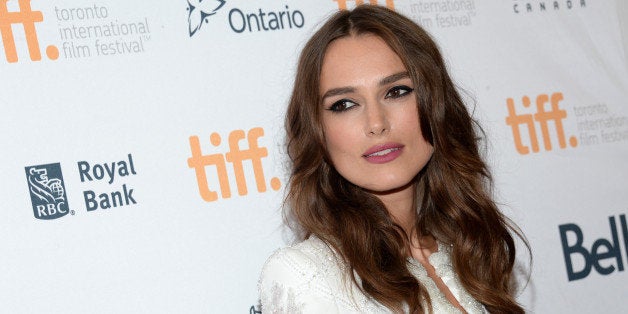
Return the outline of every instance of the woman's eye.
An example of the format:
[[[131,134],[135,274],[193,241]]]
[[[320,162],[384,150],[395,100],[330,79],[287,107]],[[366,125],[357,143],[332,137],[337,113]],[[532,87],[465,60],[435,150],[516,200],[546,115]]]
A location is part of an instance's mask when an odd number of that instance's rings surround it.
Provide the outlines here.
[[[345,111],[357,105],[357,104],[351,101],[346,99],[342,99],[333,103],[331,106],[329,106],[328,110],[335,112],[340,112]]]
[[[412,92],[414,90],[413,89],[407,86],[395,86],[389,90],[385,96],[386,99],[390,98],[394,99],[402,97]]]

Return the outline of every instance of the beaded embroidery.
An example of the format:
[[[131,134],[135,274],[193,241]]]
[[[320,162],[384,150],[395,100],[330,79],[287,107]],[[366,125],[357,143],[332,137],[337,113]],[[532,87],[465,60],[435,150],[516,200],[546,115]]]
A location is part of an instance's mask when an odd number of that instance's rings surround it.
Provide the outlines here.
[[[263,313],[315,313],[322,312],[326,314],[337,313],[390,313],[390,310],[364,294],[348,276],[347,267],[340,257],[320,239],[312,237],[296,245],[276,251],[266,262],[259,281],[260,299]],[[439,249],[428,258],[436,273],[448,287],[468,314],[487,313],[484,307],[465,291],[452,268],[450,257],[451,248],[439,243]],[[461,313],[447,299],[428,275],[422,265],[412,258],[408,258],[408,267],[410,271],[426,289],[432,301],[433,313]]]

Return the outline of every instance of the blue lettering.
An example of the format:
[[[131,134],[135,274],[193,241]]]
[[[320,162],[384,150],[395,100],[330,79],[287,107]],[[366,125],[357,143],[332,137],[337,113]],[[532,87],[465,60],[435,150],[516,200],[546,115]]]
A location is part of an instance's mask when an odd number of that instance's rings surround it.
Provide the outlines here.
[[[137,204],[137,203],[133,197],[132,195],[133,191],[133,189],[127,189],[127,188],[126,184],[123,184],[123,191],[125,199],[126,205],[129,205],[130,203]]]
[[[287,28],[293,29],[293,27],[302,28],[306,22],[303,14],[301,11],[297,10],[291,12],[288,5],[285,6],[286,11],[268,12],[264,12],[261,8],[256,12],[244,14],[241,10],[234,8],[229,12],[229,23],[232,30],[237,33],[242,33],[248,28],[248,32],[276,30]],[[264,18],[268,16],[268,20]]]
[[[595,240],[589,252],[583,245],[584,236],[579,226],[575,224],[564,224],[559,226],[560,237],[569,281],[582,279],[588,276],[593,267],[600,275],[608,275],[612,273],[616,270],[620,271],[624,271],[624,264],[622,259],[618,233],[615,217],[612,216],[608,218],[612,241],[602,238]],[[627,245],[627,255],[628,253],[628,227],[626,223],[625,215],[620,215],[620,219],[624,236],[624,244]],[[575,272],[573,264],[573,255],[580,255],[584,260],[584,268]],[[568,242],[568,233],[575,235],[576,239],[575,243],[571,246]],[[602,265],[600,261],[610,259],[616,259],[617,264],[611,263],[606,266]]]
[[[95,194],[93,191],[88,190],[83,192],[87,211],[92,211],[98,208],[98,204],[95,200],[96,195]]]
[[[134,168],[134,164],[133,161],[132,156],[129,152],[128,156],[130,169],[131,169],[131,173],[134,175],[136,175],[137,174]]]
[[[622,230],[624,239],[624,246],[626,250],[626,256],[628,259],[628,227],[626,219],[626,217],[623,213],[621,216],[620,214],[620,221],[622,226]],[[623,268],[620,268],[620,270],[623,270]]]
[[[110,184],[112,183],[114,179],[115,167],[115,163],[112,162],[110,168],[108,164],[104,164],[104,167],[110,179],[108,183]]]
[[[255,22],[257,26],[257,31],[260,31],[260,27],[258,18],[257,17],[254,13],[250,14],[247,14],[247,20],[249,31],[250,32],[252,32],[251,25],[252,25],[251,20],[253,17],[255,20]],[[261,13],[261,8],[260,11]]]
[[[100,208],[105,209],[107,209],[111,207],[110,201],[108,195],[109,194],[103,193],[99,195],[100,201],[99,206],[100,204]]]
[[[95,192],[90,190],[84,191],[84,195],[87,211],[92,211],[98,209],[105,209],[133,204],[137,204],[137,203],[133,196],[134,189],[129,189],[126,184],[122,184],[122,191],[115,191],[108,193],[102,193],[97,196]]]
[[[85,161],[81,161],[77,163],[78,165],[81,182],[85,182],[85,180],[93,181],[94,179],[101,180],[107,175],[108,183],[111,184],[115,181],[116,172],[121,177],[130,175],[131,174],[135,175],[137,174],[133,164],[132,154],[127,154],[128,160],[99,164],[95,164],[92,168],[89,163]]]
[[[305,22],[303,14],[299,11],[297,10],[292,13],[292,22],[297,28],[301,28],[303,27]],[[297,13],[301,22],[297,23],[297,17],[296,19]]]
[[[241,33],[245,30],[246,26],[246,22],[244,14],[238,9],[236,7],[229,12],[229,22],[231,29],[237,33]],[[234,26],[232,17],[233,13],[235,13],[237,12],[240,16],[242,27],[238,29],[237,30]]]
[[[92,170],[94,177],[98,180],[102,180],[100,179],[104,178],[104,171],[103,167],[99,164],[96,164],[92,169]]]
[[[88,163],[85,161],[81,161],[77,163],[79,164],[78,165],[80,177],[81,182],[84,182],[86,177],[89,181],[92,181],[93,180],[89,173],[90,167],[89,163]]]
[[[582,246],[583,240],[583,235],[581,229],[575,224],[566,224],[558,226],[559,228],[563,250],[568,276],[568,280],[571,281],[585,278],[589,274],[591,269],[590,256],[587,250]],[[573,254],[578,254],[582,255],[585,261],[585,268],[574,273],[571,255]],[[572,246],[568,245],[567,234],[569,232],[573,232],[576,237],[576,243]]]

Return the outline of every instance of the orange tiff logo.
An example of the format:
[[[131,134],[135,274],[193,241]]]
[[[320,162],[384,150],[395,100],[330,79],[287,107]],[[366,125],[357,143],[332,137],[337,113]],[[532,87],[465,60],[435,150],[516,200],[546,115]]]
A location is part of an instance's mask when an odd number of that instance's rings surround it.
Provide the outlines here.
[[[356,6],[364,4],[364,0],[333,0],[337,3],[340,10],[346,10],[347,8],[347,2],[354,2]],[[390,9],[394,9],[394,0],[386,0],[385,2],[387,7]],[[377,5],[378,4],[378,0],[368,0],[369,4],[373,5]]]
[[[238,193],[240,195],[247,195],[248,193],[243,161],[250,160],[252,165],[255,180],[258,192],[266,192],[267,188],[262,165],[262,158],[267,157],[268,153],[266,147],[259,147],[257,140],[265,134],[263,128],[257,127],[251,129],[246,133],[242,130],[235,130],[230,133],[228,139],[229,151],[225,154],[218,153],[206,155],[202,155],[200,143],[198,136],[191,136],[189,139],[192,155],[187,161],[189,167],[195,170],[200,195],[205,201],[210,202],[218,200],[218,193],[210,189],[208,181],[206,167],[211,166],[215,167],[221,195],[222,199],[231,197],[231,190],[227,168],[227,162],[231,163],[235,177]],[[210,143],[215,147],[220,146],[222,139],[220,135],[214,132],[210,136]],[[280,189],[281,183],[278,178],[274,177],[270,180],[271,188],[276,191]],[[248,149],[241,149],[240,142],[245,139],[248,141]]]
[[[19,11],[9,12],[7,5],[8,0],[0,0],[0,33],[2,38],[6,59],[10,63],[14,63],[18,61],[17,50],[13,30],[13,25],[22,25],[25,35],[28,49],[31,61],[37,61],[41,60],[41,54],[35,26],[35,22],[43,22],[43,14],[39,11],[32,11],[30,3],[30,0],[18,0]],[[49,45],[46,49],[46,54],[50,60],[56,60],[59,55],[59,51],[57,47],[53,45]]]
[[[554,121],[555,133],[559,146],[562,150],[567,146],[565,133],[563,126],[563,120],[567,118],[567,112],[559,107],[559,103],[563,100],[563,94],[559,92],[550,95],[544,94],[536,96],[536,113],[517,114],[515,107],[515,101],[511,98],[507,98],[508,116],[505,120],[507,125],[511,126],[514,139],[515,146],[518,153],[525,155],[530,153],[530,147],[523,143],[521,127],[526,127],[532,152],[536,153],[540,151],[536,124],[538,123],[540,129],[545,151],[552,151],[552,143],[550,133],[550,121]],[[531,99],[527,96],[522,96],[522,104],[524,108],[529,108],[531,104]],[[569,136],[569,145],[575,148],[578,144],[576,136]],[[546,107],[548,103],[550,107],[548,111]]]

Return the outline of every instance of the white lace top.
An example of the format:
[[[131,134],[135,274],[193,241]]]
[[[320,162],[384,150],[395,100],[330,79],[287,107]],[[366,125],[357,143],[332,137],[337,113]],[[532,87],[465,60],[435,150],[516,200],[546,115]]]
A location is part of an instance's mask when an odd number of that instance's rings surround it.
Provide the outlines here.
[[[296,245],[276,251],[267,261],[263,268],[259,282],[261,309],[263,314],[280,313],[322,313],[326,314],[339,313],[390,313],[390,310],[360,291],[348,274],[348,267],[323,241],[314,236]],[[449,247],[439,244],[439,250],[429,256],[429,262],[435,268],[436,272],[468,314],[488,313],[482,305],[474,299],[464,290],[451,266]],[[408,266],[410,271],[426,289],[430,296],[434,313],[461,313],[446,298],[426,272],[422,265],[413,258],[408,258]]]

